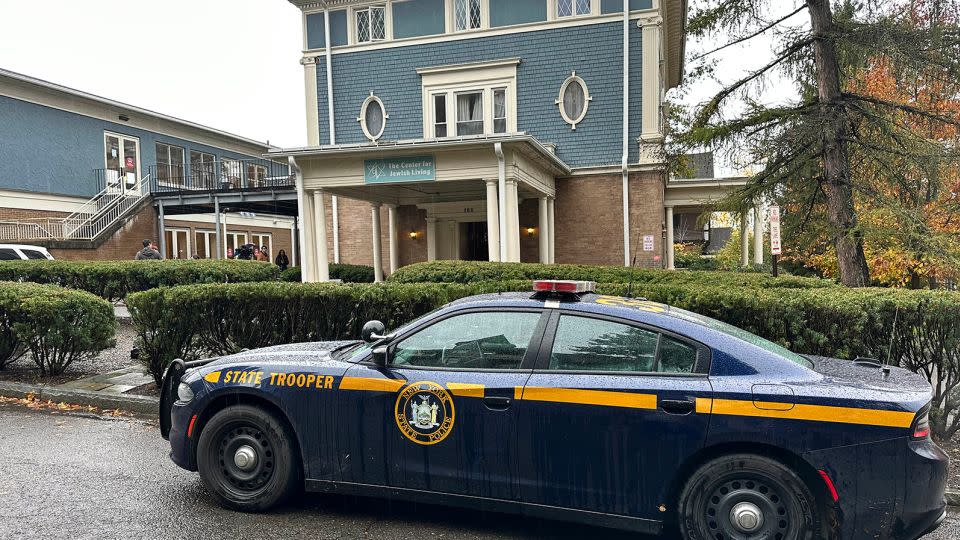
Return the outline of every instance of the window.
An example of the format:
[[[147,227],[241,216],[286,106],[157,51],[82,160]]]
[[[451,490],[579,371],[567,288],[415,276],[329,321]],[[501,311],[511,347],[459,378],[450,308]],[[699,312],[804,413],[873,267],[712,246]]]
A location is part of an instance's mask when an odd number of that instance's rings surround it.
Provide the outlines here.
[[[693,346],[655,331],[617,322],[577,316],[561,315],[550,357],[549,369],[565,371],[630,372],[693,373],[697,366],[698,350]]]
[[[252,233],[252,243],[256,246],[258,250],[264,253],[267,261],[273,261],[272,251],[273,253],[272,240],[272,235],[269,233]]]
[[[185,152],[182,147],[174,146],[157,142],[156,147],[157,171],[156,173],[158,182],[182,186],[184,182],[184,172],[185,164],[184,162]]]
[[[487,312],[457,315],[434,324],[401,341],[393,351],[392,364],[396,366],[409,366],[443,368],[507,370],[520,368],[522,360],[541,315],[534,312]]]
[[[355,11],[356,35],[356,42],[361,43],[384,40],[386,38],[385,9],[383,6],[375,6]]]
[[[557,17],[567,17],[577,15],[587,15],[591,13],[591,0],[557,0]]]
[[[216,186],[222,189],[230,189],[242,187],[241,164],[238,160],[226,158],[221,159],[221,186]]]
[[[447,111],[446,105],[447,95],[445,94],[436,94],[433,96],[434,112],[434,137],[446,137],[448,134]]]
[[[567,78],[561,86],[559,95],[556,103],[559,107],[562,118],[575,130],[577,126],[585,117],[588,109],[589,103],[593,99],[590,95],[583,79],[576,75],[576,72],[572,72],[571,76]]]
[[[192,187],[200,189],[213,189],[215,187],[215,155],[197,151],[190,151],[190,163],[192,179]]]
[[[477,29],[481,27],[481,0],[454,0],[454,14],[455,30],[460,31],[473,29]]]
[[[457,135],[476,135],[484,133],[483,109],[483,92],[470,92],[456,95],[457,111]]]
[[[47,256],[43,253],[37,250],[27,249],[21,249],[21,251],[28,259],[35,260],[46,260]]]
[[[506,89],[502,88],[493,89],[493,133],[507,133],[506,93]]]
[[[0,260],[21,260],[20,256],[17,252],[12,249],[8,248],[0,248]]]
[[[247,181],[249,187],[265,187],[267,183],[267,166],[248,163],[246,167]]]
[[[206,259],[214,258],[216,255],[216,231],[211,231],[197,230],[195,234],[194,252],[201,258]]]
[[[371,92],[370,96],[364,101],[361,107],[360,115],[357,119],[366,137],[371,141],[375,141],[381,137],[385,128],[385,122],[389,117],[386,112],[382,101]]]

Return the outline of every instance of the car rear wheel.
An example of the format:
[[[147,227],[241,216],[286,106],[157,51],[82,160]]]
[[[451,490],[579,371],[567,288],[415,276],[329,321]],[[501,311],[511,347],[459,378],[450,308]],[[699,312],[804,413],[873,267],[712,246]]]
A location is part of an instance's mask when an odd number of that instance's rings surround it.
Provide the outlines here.
[[[775,460],[753,455],[744,454],[726,456],[708,462],[695,472],[686,483],[679,500],[679,525],[683,537],[690,540],[812,540],[820,538],[820,519],[816,499],[799,476],[791,470]]]
[[[297,488],[300,478],[300,465],[292,435],[285,424],[263,409],[246,405],[227,407],[215,414],[201,431],[197,452],[197,463],[202,480],[223,505],[240,511],[257,512],[268,509],[280,502]]]

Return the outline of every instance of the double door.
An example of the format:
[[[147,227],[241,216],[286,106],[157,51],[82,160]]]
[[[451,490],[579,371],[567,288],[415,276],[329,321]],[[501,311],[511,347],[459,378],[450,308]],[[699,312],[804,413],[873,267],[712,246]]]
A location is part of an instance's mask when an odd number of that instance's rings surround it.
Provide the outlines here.
[[[140,151],[138,138],[109,132],[105,132],[104,137],[105,159],[105,171],[106,189],[111,192],[134,191],[139,191],[140,169]]]

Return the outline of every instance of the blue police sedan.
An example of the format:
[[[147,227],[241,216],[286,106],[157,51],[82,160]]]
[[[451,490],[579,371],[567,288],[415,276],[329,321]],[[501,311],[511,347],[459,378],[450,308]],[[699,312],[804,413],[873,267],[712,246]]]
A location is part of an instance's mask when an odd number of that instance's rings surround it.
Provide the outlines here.
[[[696,539],[748,539],[885,538],[913,540],[943,521],[947,457],[929,438],[930,387],[919,375],[866,360],[850,361],[803,357],[735,327],[682,310],[640,299],[596,295],[590,282],[535,282],[535,292],[486,295],[459,300],[387,334],[376,320],[364,326],[363,341],[310,343],[271,347],[201,362],[173,362],[164,380],[160,431],[170,440],[172,460],[185,469],[197,471],[223,505],[246,511],[264,511],[298,489],[396,498],[523,514]]]

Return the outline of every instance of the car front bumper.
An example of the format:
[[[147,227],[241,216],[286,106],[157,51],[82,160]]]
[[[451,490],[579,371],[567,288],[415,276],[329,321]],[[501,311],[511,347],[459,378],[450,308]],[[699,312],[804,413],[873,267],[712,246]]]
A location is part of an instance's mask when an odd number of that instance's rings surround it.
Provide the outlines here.
[[[194,415],[193,408],[188,404],[175,403],[170,412],[170,425],[169,440],[171,448],[170,455],[171,460],[180,467],[190,471],[197,471],[197,467],[194,449],[194,441],[188,435],[189,425]]]

